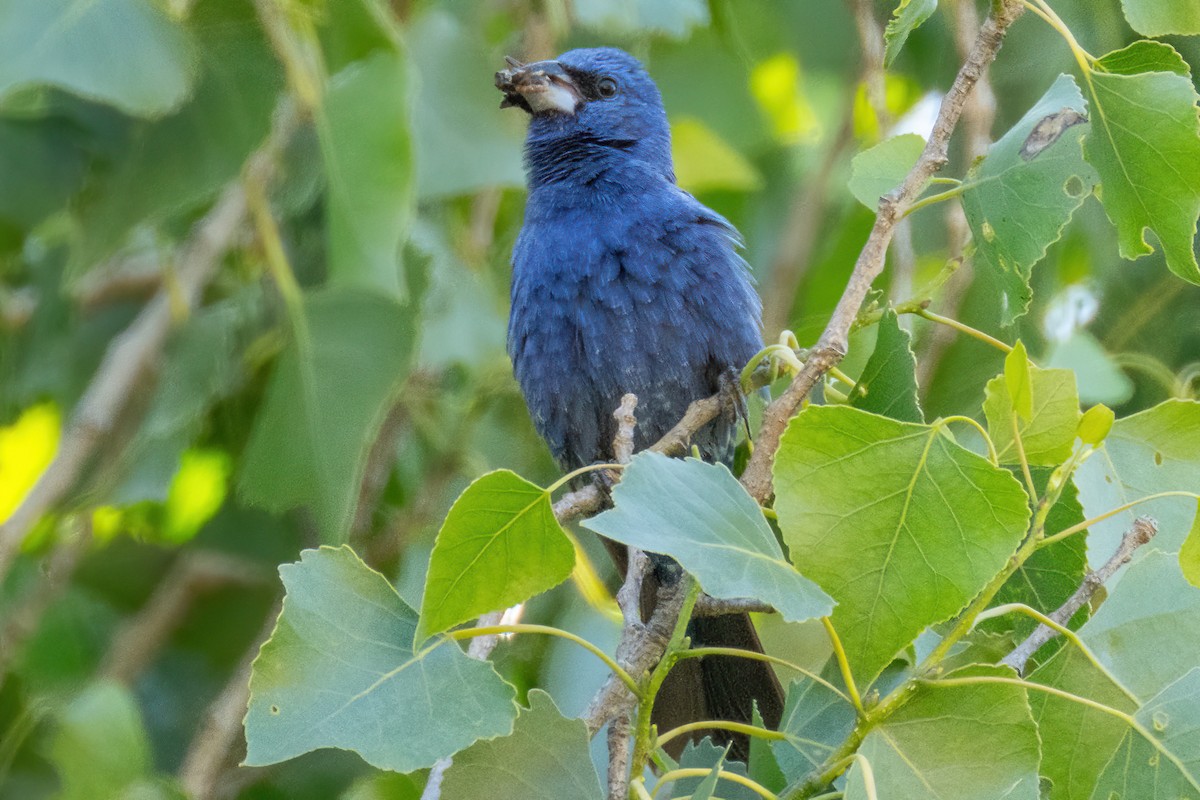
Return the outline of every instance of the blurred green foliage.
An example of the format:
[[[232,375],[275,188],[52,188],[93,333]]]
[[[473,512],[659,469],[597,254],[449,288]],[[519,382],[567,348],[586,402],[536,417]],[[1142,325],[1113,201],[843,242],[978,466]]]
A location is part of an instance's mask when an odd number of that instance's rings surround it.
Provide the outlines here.
[[[521,118],[500,110],[490,78],[507,53],[530,60],[582,45],[618,44],[644,59],[662,91],[675,135],[677,172],[683,185],[738,225],[767,307],[768,341],[790,327],[803,346],[821,331],[867,233],[873,216],[851,192],[851,156],[878,143],[924,96],[948,87],[962,59],[955,47],[957,3],[947,2],[894,48],[885,86],[886,120],[865,99],[854,23],[847,7],[836,0],[8,0],[0,5],[0,519],[8,517],[44,468],[107,349],[155,293],[173,299],[177,270],[197,243],[188,237],[266,138],[284,95],[311,120],[286,142],[278,176],[248,223],[220,244],[221,269],[194,310],[174,302],[174,326],[162,356],[122,400],[118,421],[72,490],[29,535],[21,558],[0,590],[0,799],[172,797],[271,799],[417,798],[421,777],[384,776],[346,752],[315,752],[274,768],[238,768],[248,663],[278,611],[277,564],[297,560],[301,548],[349,541],[370,565],[394,579],[409,607],[417,607],[433,537],[455,497],[475,476],[506,467],[545,486],[557,476],[534,434],[504,353],[509,255],[522,217]],[[1011,255],[1033,287],[1003,305],[989,279],[956,279],[956,318],[1009,343],[1020,336],[1042,363],[1075,370],[1083,402],[1104,401],[1125,417],[1170,397],[1195,397],[1200,376],[1200,289],[1170,274],[1156,239],[1154,253],[1133,263],[1118,257],[1118,233],[1094,197],[1083,203],[1031,273],[1029,253]],[[1078,97],[1057,76],[1072,69],[1072,56],[1056,32],[1029,13],[1012,31],[991,76],[997,102],[994,139],[1023,118],[1048,91]],[[920,368],[920,408],[928,419],[952,413],[980,417],[979,399],[1004,357],[979,341],[961,336],[948,342],[919,319],[910,327]],[[498,670],[524,693],[534,685],[550,690],[563,714],[577,714],[603,677],[602,666],[557,640],[515,639],[496,654]],[[915,270],[876,287],[897,301],[934,279],[955,253],[944,204],[912,218]],[[1138,37],[1126,24],[1118,0],[1060,0],[1052,5],[1093,54],[1117,50]],[[533,600],[526,615],[611,644],[616,627],[581,597],[583,578]],[[1174,270],[1185,273],[1195,234],[1173,224],[1162,232]],[[858,333],[844,369],[857,378],[873,348],[873,328]],[[1146,164],[1126,193],[1174,179],[1163,164]],[[963,178],[972,167],[962,135],[944,175]],[[1165,37],[1193,67],[1200,65],[1200,40]],[[1119,84],[1113,102],[1142,103],[1154,87]],[[1155,16],[1152,34],[1184,30],[1187,19]],[[1136,253],[1141,225],[1120,233],[1120,251]],[[1003,198],[965,197],[968,217]],[[1176,94],[1186,90],[1186,77],[1154,73]],[[582,539],[594,562],[607,566],[591,536]],[[569,727],[540,699],[536,713]],[[828,652],[816,648],[809,665],[819,669]],[[804,631],[767,630],[780,640]],[[896,5],[878,2],[879,21]]]

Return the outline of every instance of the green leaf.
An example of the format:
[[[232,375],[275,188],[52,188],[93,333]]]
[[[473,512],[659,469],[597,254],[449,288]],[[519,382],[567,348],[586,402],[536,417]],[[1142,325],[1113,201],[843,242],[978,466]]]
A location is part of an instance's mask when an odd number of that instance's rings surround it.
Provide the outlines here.
[[[1195,773],[1187,770],[1169,751],[1165,753],[1140,733],[1129,729],[1097,782],[1093,796],[1099,798],[1136,798],[1140,800],[1200,800],[1200,786]]]
[[[871,682],[889,661],[927,626],[949,618],[964,607],[1002,567],[1024,536],[1030,515],[1026,494],[1009,472],[956,444],[937,426],[898,422],[846,407],[810,406],[788,424],[775,463],[776,510],[792,559],[839,603],[832,616],[861,689]]]
[[[286,595],[276,627],[254,662],[246,720],[247,765],[260,766],[279,762],[319,748],[333,747],[352,750],[377,768],[405,772],[427,767],[478,740],[509,734],[517,711],[513,688],[502,680],[489,663],[471,659],[448,639],[415,653],[412,645],[418,617],[382,575],[366,566],[348,547],[302,551],[300,562],[279,567]]]
[[[701,0],[574,0],[571,7],[580,25],[598,29],[607,34],[636,34],[655,33],[683,39],[692,28],[706,26],[709,22],[708,4]]]
[[[451,798],[488,798],[492,800],[558,800],[565,798],[584,800],[600,800],[602,796],[599,780],[589,754],[588,734],[583,721],[563,717],[549,695],[535,688],[529,694],[530,708],[520,714],[509,737],[478,742],[455,756],[452,764],[445,774],[442,797]]]
[[[746,776],[746,765],[736,761],[726,761],[727,753],[726,748],[717,746],[710,738],[706,737],[699,742],[689,741],[680,756],[678,766],[682,769],[710,769],[709,774],[702,777],[684,778],[674,782],[669,793],[663,796],[670,798],[690,798],[694,800],[712,800],[720,782],[719,797],[723,800],[758,800],[759,796],[744,786],[727,780],[723,781],[718,775],[718,770]],[[761,741],[753,738],[752,742]]]
[[[1131,565],[1115,585],[1109,584],[1107,598],[1096,613],[1079,631],[1079,636],[1116,678],[1143,701],[1152,697],[1200,663],[1200,638],[1194,634],[1200,627],[1200,590],[1185,581],[1175,555],[1153,550]]]
[[[1028,691],[1029,702],[1042,739],[1041,774],[1051,782],[1049,800],[1089,800],[1100,774],[1128,728],[1123,722],[1108,714],[1083,704],[1040,691]],[[1135,704],[1074,646],[1064,646],[1053,658],[1030,675],[1031,681],[1089,699],[1123,712],[1133,713]]]
[[[779,730],[788,735],[789,739],[772,742],[772,750],[784,775],[791,781],[798,781],[823,764],[849,736],[857,720],[857,713],[850,703],[824,685],[810,679],[793,681],[789,687]]]
[[[756,191],[762,188],[763,180],[757,169],[736,150],[711,129],[698,119],[687,117],[672,121],[671,129],[676,178],[679,185],[689,191],[696,192],[713,190]]]
[[[783,790],[787,783],[787,779],[772,748],[774,742],[751,736],[749,750],[748,776],[767,789],[778,792]],[[756,703],[753,710],[751,723],[757,727],[766,727]],[[749,791],[745,800],[755,800],[754,792]]]
[[[1147,227],[1157,235],[1170,270],[1189,282],[1200,283],[1200,271],[1192,245],[1200,209],[1200,119],[1196,114],[1197,93],[1189,77],[1172,72],[1148,72],[1131,75],[1100,71],[1109,66],[1120,66],[1129,61],[1127,49],[1102,57],[1089,79],[1094,126],[1084,145],[1085,157],[1095,168],[1102,182],[1101,198],[1107,214],[1117,228],[1121,255],[1129,260],[1154,252],[1144,238]],[[1130,46],[1145,50],[1145,43]],[[1154,44],[1155,48],[1170,48],[1166,45]]]
[[[917,394],[916,361],[910,345],[911,335],[900,327],[898,317],[893,310],[887,308],[877,327],[878,333],[875,347],[850,396],[853,407],[902,421],[924,422]]]
[[[1027,365],[1023,379],[1015,379],[1021,399],[1013,400],[1008,358],[1004,378],[997,377],[987,382],[983,407],[988,425],[988,431],[1002,465],[1019,463],[1019,456],[1013,434],[1013,406],[1024,406],[1024,410],[1018,411],[1017,426],[1028,462],[1032,465],[1057,466],[1070,457],[1073,449],[1080,416],[1074,373],[1068,370],[1031,367],[1022,356],[1021,361]]]
[[[282,69],[263,36],[251,4],[206,2],[196,5],[191,23],[201,54],[199,79],[193,97],[176,112],[159,120],[136,122],[111,169],[101,171],[85,192],[74,214],[80,229],[72,254],[72,270],[77,272],[106,258],[123,243],[131,228],[141,223],[162,224],[209,201],[227,183],[238,176],[245,159],[266,137],[277,94],[283,85]]]
[[[1048,246],[1058,240],[1074,212],[1092,191],[1096,178],[1093,169],[1084,161],[1080,143],[1089,130],[1085,103],[1072,77],[1061,74],[1044,96],[1005,135],[991,146],[986,157],[969,169],[961,199],[976,250],[976,260],[988,280],[999,288],[1002,324],[1010,324],[1025,313],[1031,296],[1029,281],[1033,267],[1045,256]]]
[[[908,173],[917,162],[925,146],[925,139],[917,134],[902,134],[885,140],[859,153],[852,159],[850,179],[848,185],[851,192],[861,203],[873,211],[878,208],[880,198],[902,184]]]
[[[506,469],[485,474],[467,487],[451,508],[435,540],[424,591],[418,635],[418,642],[480,615],[519,603],[564,581],[571,573],[575,560],[574,547],[555,519],[548,492]]]
[[[161,115],[175,107],[186,98],[194,76],[194,49],[190,38],[149,0],[74,0],[68,3],[39,0],[8,0],[0,6],[0,102],[14,91],[28,86],[49,85],[116,107],[132,115],[147,116]]]
[[[1186,77],[1190,77],[1190,68],[1179,52],[1166,43],[1142,40],[1133,43],[1123,49],[1105,55],[1101,61],[1105,72],[1126,75],[1134,75],[1150,72],[1169,72]]]
[[[758,506],[726,468],[694,459],[672,459],[654,452],[642,452],[633,458],[613,492],[614,507],[581,524],[610,539],[648,551],[670,555],[698,580],[705,592],[720,599],[754,598],[771,604],[786,621],[798,622],[829,614],[834,603],[824,592],[787,562],[780,546]]]
[[[487,77],[503,66],[502,51],[493,52],[475,26],[465,27],[446,11],[435,8],[420,15],[410,26],[406,35],[419,76],[413,118],[419,198],[423,200],[504,186],[523,186],[522,151],[526,115],[518,111],[498,109],[501,97]]]
[[[358,780],[339,796],[339,800],[420,800],[423,789],[421,780],[417,777],[392,773],[375,772]]]
[[[1115,420],[1115,414],[1111,409],[1101,403],[1088,409],[1080,419],[1077,431],[1077,435],[1084,444],[1095,446],[1100,446],[1110,433]]]
[[[61,785],[59,800],[104,800],[121,797],[146,777],[153,763],[150,742],[142,722],[136,701],[128,689],[114,682],[101,682],[90,686],[71,701],[63,711],[50,746],[50,759],[56,767]]]
[[[1181,400],[1169,400],[1148,410],[1116,421],[1102,448],[1081,465],[1074,477],[1087,518],[1096,517],[1132,501],[1163,491],[1182,491],[1200,494],[1200,402]],[[1197,506],[1195,500],[1187,497],[1168,497],[1144,503],[1093,525],[1089,532],[1089,557],[1094,567],[1102,564],[1115,552],[1123,534],[1139,515],[1149,515],[1159,523],[1159,531],[1154,540],[1154,548],[1173,553],[1178,551],[1193,524]]]
[[[292,342],[279,359],[258,412],[243,460],[239,488],[245,501],[278,513],[304,504],[313,510],[324,542],[343,541],[353,517],[368,450],[406,374],[413,349],[413,311],[376,295],[350,290],[327,290],[308,296],[304,306],[308,340]]]
[[[1017,414],[1020,419],[1029,422],[1033,416],[1033,391],[1027,350],[1019,339],[1006,356],[1004,364],[1004,376],[1008,397],[1008,409]]]
[[[937,0],[900,0],[885,29],[885,54],[884,61],[885,67],[890,67],[906,42],[909,35],[932,15],[937,7]]]
[[[1039,800],[1039,734],[1030,713],[1025,690],[1018,686],[998,684],[942,687],[935,682],[921,686],[911,700],[867,734],[858,751],[872,766],[877,795],[867,793],[860,762],[851,767],[847,779],[845,800],[865,800],[869,798],[953,798],[957,800]],[[950,674],[951,679],[995,675],[1012,678],[1013,671],[988,667],[972,667]]]
[[[1181,571],[1189,583],[1200,589],[1200,511],[1199,509],[1191,529],[1180,550],[1179,559]]]
[[[1200,775],[1200,666],[1190,671],[1177,681],[1168,686],[1154,698],[1141,707],[1135,716],[1138,722],[1158,739],[1166,749],[1176,756],[1181,766],[1194,778]]]
[[[1170,34],[1191,35],[1200,35],[1200,5],[1180,0],[1122,0],[1122,6],[1126,18],[1133,29],[1142,35],[1156,37]]]
[[[372,288],[397,297],[404,297],[406,282],[401,279],[400,248],[410,226],[414,208],[413,149],[409,131],[408,90],[410,69],[403,53],[380,51],[366,60],[353,63],[332,79],[324,108],[324,123],[319,126],[329,190],[326,204],[330,285]]]

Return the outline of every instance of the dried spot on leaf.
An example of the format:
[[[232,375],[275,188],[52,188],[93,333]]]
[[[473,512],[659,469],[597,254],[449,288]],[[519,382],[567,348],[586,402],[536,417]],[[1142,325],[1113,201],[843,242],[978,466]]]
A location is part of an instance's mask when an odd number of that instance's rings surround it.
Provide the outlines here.
[[[1034,127],[1025,140],[1020,150],[1020,157],[1026,161],[1031,160],[1059,139],[1065,131],[1074,126],[1088,121],[1087,116],[1072,108],[1066,107],[1059,111],[1042,118]]]

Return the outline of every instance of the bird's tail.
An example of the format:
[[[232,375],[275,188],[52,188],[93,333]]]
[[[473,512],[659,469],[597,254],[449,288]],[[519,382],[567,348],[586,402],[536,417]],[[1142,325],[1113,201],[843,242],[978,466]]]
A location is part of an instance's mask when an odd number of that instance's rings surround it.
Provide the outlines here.
[[[776,729],[782,717],[784,704],[782,687],[771,665],[762,661],[730,656],[707,656],[701,659],[686,659],[675,666],[661,688],[655,702],[653,720],[661,733],[683,724],[704,720],[723,720],[752,724],[755,703],[767,728]],[[694,647],[729,647],[764,652],[749,614],[731,614],[693,619],[688,632]],[[695,731],[690,738],[697,740],[709,735],[719,745],[731,744],[729,758],[746,762],[749,755],[749,737],[721,729]],[[676,757],[687,741],[678,738],[667,746]]]

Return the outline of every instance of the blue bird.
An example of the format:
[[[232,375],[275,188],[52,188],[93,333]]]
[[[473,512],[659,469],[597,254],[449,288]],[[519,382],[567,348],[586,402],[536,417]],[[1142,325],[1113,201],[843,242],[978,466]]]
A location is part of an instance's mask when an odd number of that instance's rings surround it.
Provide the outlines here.
[[[616,425],[613,414],[625,392],[638,396],[635,449],[653,444],[677,423],[693,400],[713,395],[762,348],[759,301],[746,263],[737,253],[741,240],[733,225],[676,185],[669,127],[658,88],[639,62],[622,50],[600,48],[572,50],[553,60],[524,65],[509,59],[510,69],[496,73],[496,85],[505,95],[501,105],[523,108],[530,116],[525,152],[529,192],[523,226],[514,249],[508,351],[534,423],[561,467],[568,470],[611,459]],[[768,725],[777,725],[782,709],[779,684],[769,666],[761,662],[719,656],[677,666],[655,707],[659,727],[715,717],[749,723],[754,699]],[[691,636],[709,646],[760,647],[752,623],[744,614],[695,620]],[[732,416],[719,418],[692,439],[706,460],[731,463],[738,420]],[[747,741],[734,737],[735,751],[745,757]],[[729,740],[728,731],[713,731],[716,738]]]

